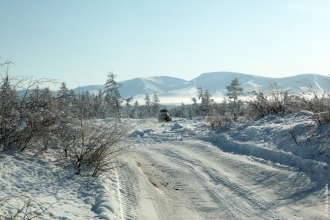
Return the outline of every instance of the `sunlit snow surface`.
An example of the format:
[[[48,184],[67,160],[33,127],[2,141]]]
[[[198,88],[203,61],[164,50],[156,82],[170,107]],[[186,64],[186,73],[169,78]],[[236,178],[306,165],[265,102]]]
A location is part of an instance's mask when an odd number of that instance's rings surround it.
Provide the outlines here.
[[[322,219],[327,217],[325,187],[329,180],[329,144],[330,126],[317,127],[310,112],[304,111],[296,114],[271,116],[255,121],[243,123],[231,123],[227,131],[210,131],[204,118],[186,119],[174,118],[172,123],[158,123],[156,119],[124,119],[123,123],[129,124],[131,128],[122,146],[129,150],[117,160],[126,166],[115,169],[95,180],[90,178],[74,175],[71,168],[63,169],[61,161],[47,156],[33,157],[18,153],[5,153],[0,156],[0,199],[6,197],[11,198],[4,205],[0,206],[0,219],[10,219],[29,197],[33,204],[32,211],[36,214],[45,210],[40,219],[212,219]],[[95,126],[109,122],[109,120],[94,120]],[[294,141],[289,131],[294,132],[298,145]]]

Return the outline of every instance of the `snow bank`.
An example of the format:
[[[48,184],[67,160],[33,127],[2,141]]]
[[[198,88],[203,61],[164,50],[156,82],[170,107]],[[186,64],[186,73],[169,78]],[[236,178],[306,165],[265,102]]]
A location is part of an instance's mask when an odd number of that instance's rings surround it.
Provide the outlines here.
[[[39,219],[117,219],[118,208],[118,202],[115,196],[117,192],[112,190],[117,188],[115,179],[105,178],[96,179],[78,176],[70,168],[64,169],[63,165],[59,162],[53,162],[51,163],[47,160],[41,159],[18,153],[7,153],[0,156],[0,199],[10,198],[5,204],[0,206],[0,219],[12,219],[18,209],[23,207],[29,200],[33,206],[29,214],[32,217],[43,212]]]
[[[120,204],[117,190],[119,186],[118,185],[118,178],[113,178],[118,176],[116,174],[114,175],[115,171],[112,171],[111,173],[101,180],[102,181],[97,191],[98,196],[95,198],[95,202],[92,208],[92,212],[93,210],[98,216],[101,219],[111,220],[112,219],[122,219],[121,212]]]
[[[321,185],[328,181],[330,177],[329,163],[330,161],[330,151],[328,147],[330,143],[329,138],[330,125],[325,125],[318,128],[313,118],[313,113],[306,111],[302,111],[296,114],[286,115],[281,114],[269,116],[256,121],[244,123],[237,123],[231,126],[229,131],[215,131],[210,135],[198,137],[205,141],[211,142],[224,151],[255,157],[261,159],[260,161],[269,161],[289,166],[312,175],[320,180],[319,184]]]

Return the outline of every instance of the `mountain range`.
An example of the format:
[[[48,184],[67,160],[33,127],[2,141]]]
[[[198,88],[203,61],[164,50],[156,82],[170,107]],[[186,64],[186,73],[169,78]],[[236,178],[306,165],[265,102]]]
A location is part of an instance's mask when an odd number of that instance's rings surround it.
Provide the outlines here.
[[[200,87],[204,90],[208,90],[215,100],[222,100],[222,98],[227,92],[226,88],[234,78],[238,78],[245,92],[256,90],[267,91],[269,87],[270,83],[276,82],[280,88],[288,88],[294,92],[299,93],[306,92],[305,83],[308,81],[315,90],[320,93],[328,92],[330,87],[330,81],[326,80],[326,76],[315,74],[301,74],[294,76],[279,78],[275,78],[265,77],[233,72],[211,72],[207,73],[203,73],[198,77],[188,81],[183,79],[167,76],[141,77],[119,82],[122,86],[120,90],[122,97],[127,98],[133,96],[134,100],[142,101],[147,93],[151,96],[156,93],[162,104],[163,103],[191,103],[191,98],[197,96],[197,91]],[[92,85],[88,86],[83,86],[73,89],[77,93],[88,91],[92,93],[96,93],[100,90],[104,90],[104,85]]]

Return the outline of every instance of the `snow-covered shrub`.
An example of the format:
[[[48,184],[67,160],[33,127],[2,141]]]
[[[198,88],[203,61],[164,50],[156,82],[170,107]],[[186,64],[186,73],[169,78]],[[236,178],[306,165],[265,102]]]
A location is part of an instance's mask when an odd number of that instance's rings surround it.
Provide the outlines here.
[[[13,149],[24,151],[31,147],[45,145],[45,142],[48,142],[54,130],[54,126],[67,117],[57,105],[64,96],[54,97],[48,88],[44,89],[40,89],[38,87],[44,83],[52,83],[52,80],[44,79],[36,80],[18,77],[10,77],[8,71],[11,64],[10,60],[0,65],[5,75],[0,83],[0,139],[1,151],[7,151]],[[17,90],[20,90],[19,96]]]
[[[20,116],[19,112],[17,111],[19,103],[19,99],[16,96],[16,92],[15,88],[11,84],[13,83],[6,72],[6,76],[2,80],[0,87],[0,122],[1,120],[0,127],[0,145],[2,145],[2,149],[5,150],[9,148],[12,145],[13,141],[11,138],[15,132],[18,128]],[[5,65],[10,65],[10,63],[6,63]]]
[[[12,209],[12,213],[8,215],[9,214],[4,214],[0,212],[0,219],[9,219],[26,220],[37,219],[44,215],[54,204],[54,203],[50,205],[47,207],[38,207],[33,199],[29,198],[24,198],[20,196],[17,196],[14,195],[10,196],[0,197],[0,210],[4,207],[9,207]]]
[[[314,113],[314,117],[313,118],[316,123],[319,127],[325,124],[326,124],[330,123],[330,103],[329,94],[325,93],[325,90],[322,95],[315,89],[314,89],[312,85],[308,80],[301,81],[302,85],[303,83],[303,87],[309,95],[303,95],[301,99],[302,104],[304,109],[308,110]]]
[[[269,89],[267,92],[259,91],[252,91],[251,96],[249,101],[247,101],[248,105],[249,116],[253,118],[262,118],[266,116],[271,115],[282,113],[290,113],[292,110],[292,106],[294,99],[289,89],[284,88],[280,88],[276,82],[274,82],[269,84]]]
[[[96,177],[109,168],[113,167],[113,159],[124,151],[115,144],[121,141],[127,130],[127,126],[114,124],[110,127],[100,126],[91,126],[85,118],[95,117],[99,114],[101,101],[95,106],[91,101],[95,101],[91,95],[85,95],[80,97],[74,95],[66,89],[65,83],[62,83],[61,90],[57,94],[53,94],[48,88],[39,90],[39,86],[53,81],[45,79],[39,80],[29,80],[27,81],[23,78],[10,78],[7,71],[5,76],[0,83],[0,151],[18,150],[22,152],[30,152],[36,155],[46,151],[52,153],[56,156],[61,152],[65,158],[70,158],[71,160],[78,169],[78,175],[85,166],[92,168],[92,176]],[[95,99],[102,99],[102,94],[99,94]],[[23,81],[26,86],[24,88],[19,86]],[[21,91],[20,96],[17,95],[18,87]],[[3,65],[10,65],[9,62]]]
[[[230,130],[230,123],[228,123],[232,121],[228,116],[216,116],[212,117],[208,117],[207,120],[208,124],[209,122],[209,126],[211,130],[219,130],[223,131]]]
[[[37,88],[32,90],[26,89],[24,94],[16,103],[12,108],[10,114],[5,115],[6,124],[2,124],[3,128],[0,132],[2,136],[0,140],[4,146],[4,150],[9,150],[13,148],[22,151],[29,149],[34,150],[33,147],[40,145],[44,145],[52,136],[56,126],[58,124],[62,121],[66,120],[67,114],[57,108],[57,104],[58,98],[53,97],[49,90],[47,89],[40,90]],[[3,112],[7,110],[2,105],[0,111]],[[37,85],[41,81],[33,81],[32,84]],[[14,103],[16,102],[12,100],[8,102]],[[2,101],[3,97],[1,97]]]
[[[70,129],[69,135],[63,135],[61,131],[61,141],[67,144],[63,148],[64,156],[70,159],[70,160],[77,169],[76,174],[81,174],[81,171],[86,168],[87,172],[91,167],[91,175],[94,177],[98,177],[103,172],[115,167],[115,163],[114,159],[119,155],[125,152],[125,150],[117,145],[118,143],[122,141],[128,130],[127,126],[117,124],[113,124],[110,126],[99,126],[95,127],[87,121],[80,121],[72,127],[66,128],[62,130]]]

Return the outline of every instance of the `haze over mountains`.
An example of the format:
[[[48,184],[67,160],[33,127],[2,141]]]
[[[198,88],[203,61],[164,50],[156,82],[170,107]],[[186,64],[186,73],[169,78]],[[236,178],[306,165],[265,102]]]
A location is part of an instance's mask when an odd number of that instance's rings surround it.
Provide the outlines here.
[[[245,92],[256,90],[260,90],[264,91],[268,90],[270,83],[275,82],[282,88],[288,88],[297,93],[302,93],[306,90],[302,81],[309,81],[313,88],[320,93],[329,91],[330,85],[329,81],[325,80],[327,77],[322,75],[314,74],[302,74],[294,76],[282,78],[272,78],[232,72],[211,72],[209,73],[204,73],[197,77],[189,81],[178,78],[166,76],[144,77],[136,78],[119,82],[122,86],[120,90],[122,97],[126,98],[133,96],[135,100],[142,101],[142,103],[146,94],[152,95],[156,93],[162,103],[191,103],[191,98],[197,96],[197,91],[199,87],[209,91],[212,96],[216,101],[220,101],[227,91],[226,86],[230,85],[233,78],[238,78]],[[73,89],[77,93],[87,91],[94,93],[104,89],[104,85],[92,85],[88,86],[84,86]]]

